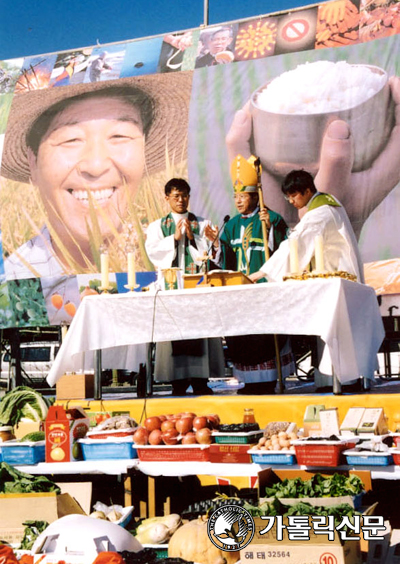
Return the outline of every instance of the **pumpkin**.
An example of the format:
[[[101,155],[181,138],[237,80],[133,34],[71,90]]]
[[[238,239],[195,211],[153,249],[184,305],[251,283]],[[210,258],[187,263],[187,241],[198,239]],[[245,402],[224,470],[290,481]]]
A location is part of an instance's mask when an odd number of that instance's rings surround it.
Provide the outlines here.
[[[190,521],[178,528],[169,541],[168,550],[168,558],[180,558],[200,564],[233,564],[239,560],[240,556],[240,551],[228,552],[222,551],[215,546],[208,537],[207,528],[207,521],[202,520],[201,516],[196,520]]]

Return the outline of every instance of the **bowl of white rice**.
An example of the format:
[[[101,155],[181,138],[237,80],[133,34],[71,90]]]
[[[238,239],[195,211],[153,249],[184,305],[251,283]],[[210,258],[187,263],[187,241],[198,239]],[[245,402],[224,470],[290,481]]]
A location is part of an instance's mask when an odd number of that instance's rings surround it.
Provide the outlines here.
[[[368,169],[386,144],[393,122],[393,113],[387,73],[381,68],[369,65],[352,64],[342,61],[336,63],[328,61],[318,61],[313,63],[302,64],[290,71],[284,73],[256,90],[251,97],[251,111],[253,119],[254,150],[264,167],[274,174],[283,176],[295,168],[303,168],[314,174],[318,171],[321,146],[324,133],[331,122],[337,119],[345,120],[350,128],[354,151],[353,172]]]

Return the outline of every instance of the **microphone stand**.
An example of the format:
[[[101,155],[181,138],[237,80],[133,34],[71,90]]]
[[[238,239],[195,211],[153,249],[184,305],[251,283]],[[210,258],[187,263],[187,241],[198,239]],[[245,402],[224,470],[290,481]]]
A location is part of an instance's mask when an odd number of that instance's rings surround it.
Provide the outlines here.
[[[211,286],[208,281],[208,266],[209,254],[214,244],[218,239],[220,234],[228,221],[230,220],[230,216],[226,215],[223,220],[223,224],[222,224],[213,240],[212,240],[210,245],[208,248],[203,260],[204,268],[203,272],[204,276],[204,282],[201,286]]]

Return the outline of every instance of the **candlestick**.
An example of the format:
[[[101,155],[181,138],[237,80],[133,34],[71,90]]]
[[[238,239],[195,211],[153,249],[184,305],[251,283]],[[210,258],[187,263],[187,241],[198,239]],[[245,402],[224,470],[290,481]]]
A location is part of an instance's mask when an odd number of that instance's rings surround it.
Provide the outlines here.
[[[100,256],[101,272],[101,283],[102,289],[107,290],[109,287],[109,256],[107,252],[102,252]]]
[[[68,328],[66,324],[64,323],[62,323],[61,326],[61,340],[63,343],[65,339],[67,334]]]
[[[315,238],[314,242],[315,246],[315,268],[317,272],[323,272],[324,270],[324,253],[323,236],[318,234]]]
[[[295,274],[299,272],[298,246],[298,241],[296,237],[289,237],[289,241],[290,261],[290,272],[291,274]]]

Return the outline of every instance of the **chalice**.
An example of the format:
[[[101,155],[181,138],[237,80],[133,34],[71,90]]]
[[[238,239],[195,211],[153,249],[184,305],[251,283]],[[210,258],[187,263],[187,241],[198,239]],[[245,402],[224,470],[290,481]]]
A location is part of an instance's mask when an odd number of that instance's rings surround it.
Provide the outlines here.
[[[174,290],[177,282],[177,272],[181,269],[177,267],[169,267],[171,268],[162,269],[162,271],[167,287],[168,290]]]

